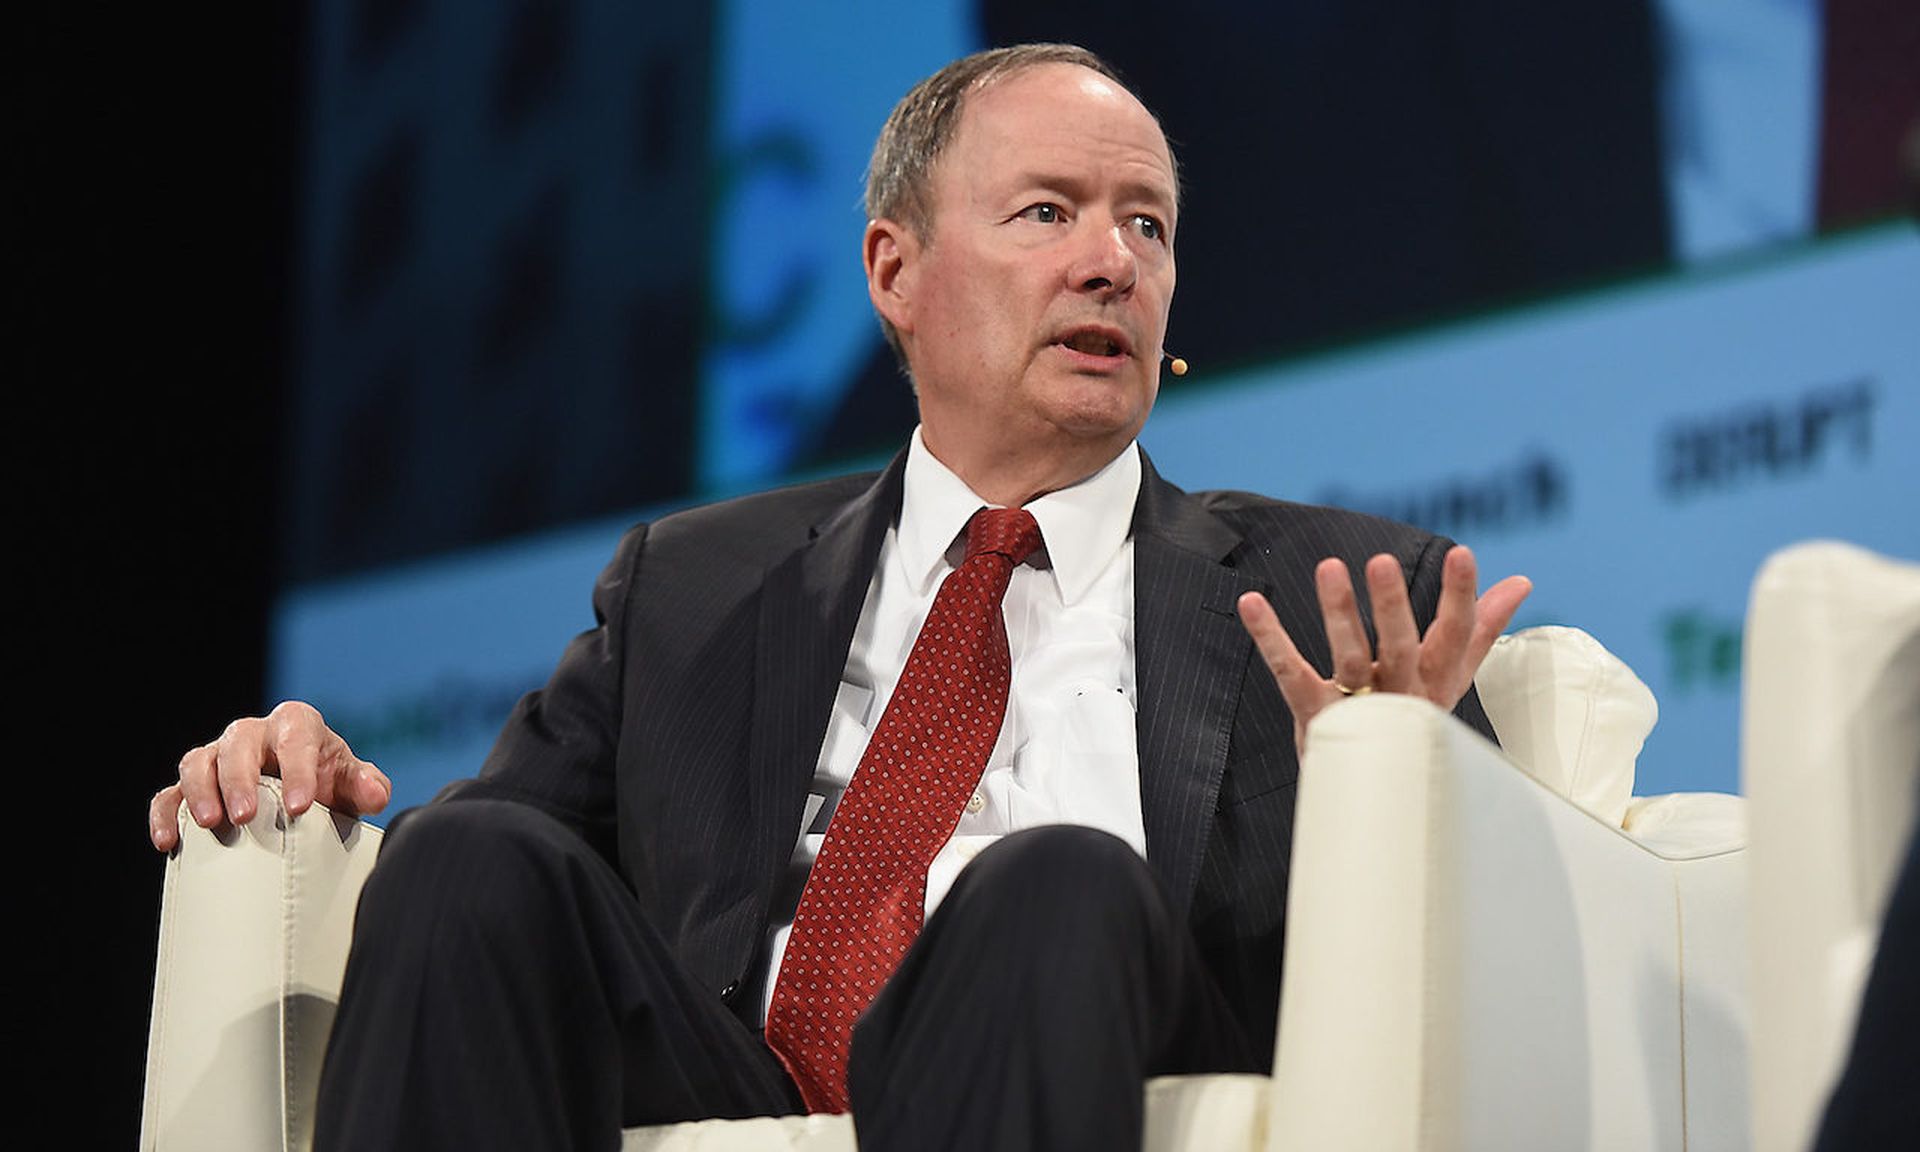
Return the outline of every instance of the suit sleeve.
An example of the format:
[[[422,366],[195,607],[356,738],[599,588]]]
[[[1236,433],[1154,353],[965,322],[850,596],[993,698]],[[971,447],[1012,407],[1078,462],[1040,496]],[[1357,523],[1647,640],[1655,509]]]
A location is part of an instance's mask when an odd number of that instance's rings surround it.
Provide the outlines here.
[[[629,531],[596,582],[592,598],[596,626],[571,640],[546,685],[520,698],[476,778],[453,782],[436,797],[436,803],[478,798],[502,799],[534,805],[575,829],[610,861],[615,859],[615,761],[622,710],[626,628],[630,596],[645,548],[648,528],[642,524]]]

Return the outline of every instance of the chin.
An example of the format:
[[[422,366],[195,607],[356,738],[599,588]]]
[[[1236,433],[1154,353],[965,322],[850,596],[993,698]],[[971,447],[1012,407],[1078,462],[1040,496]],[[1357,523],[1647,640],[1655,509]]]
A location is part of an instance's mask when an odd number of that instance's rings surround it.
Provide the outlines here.
[[[1090,442],[1113,441],[1122,444],[1136,437],[1145,421],[1145,411],[1130,407],[1124,411],[1070,411],[1056,414],[1050,423],[1073,440]]]
[[[1053,408],[1051,423],[1071,435],[1082,439],[1133,438],[1144,424],[1153,402],[1151,390],[1144,398],[1134,389],[1118,389],[1109,384],[1097,387],[1074,389],[1070,395],[1057,398],[1059,402]]]

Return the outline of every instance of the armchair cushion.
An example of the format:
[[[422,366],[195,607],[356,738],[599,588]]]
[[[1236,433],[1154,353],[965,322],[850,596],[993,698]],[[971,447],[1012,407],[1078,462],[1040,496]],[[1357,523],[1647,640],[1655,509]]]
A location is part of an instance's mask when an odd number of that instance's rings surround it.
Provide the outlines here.
[[[1565,626],[1539,626],[1498,638],[1475,678],[1482,703],[1508,757],[1544,784],[1615,827],[1622,825],[1633,790],[1635,760],[1659,716],[1655,697],[1630,668],[1586,632]]]
[[[1266,1119],[1272,1081],[1266,1076],[1235,1074],[1158,1077],[1146,1084],[1146,1133],[1142,1152],[1175,1152],[1179,1150],[1257,1150],[1266,1147]],[[626,1130],[621,1152],[853,1152],[856,1146],[852,1117],[842,1114],[693,1122]]]

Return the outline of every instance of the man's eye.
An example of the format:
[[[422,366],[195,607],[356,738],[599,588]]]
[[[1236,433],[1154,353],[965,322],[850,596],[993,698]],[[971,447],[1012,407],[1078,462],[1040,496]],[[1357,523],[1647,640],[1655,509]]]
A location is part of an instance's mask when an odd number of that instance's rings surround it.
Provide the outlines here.
[[[1028,207],[1020,213],[1021,217],[1034,222],[1045,224],[1052,224],[1060,222],[1063,217],[1059,206],[1051,203],[1040,203]]]
[[[1151,216],[1141,214],[1134,217],[1135,222],[1141,234],[1151,240],[1164,240],[1164,228],[1159,220]]]

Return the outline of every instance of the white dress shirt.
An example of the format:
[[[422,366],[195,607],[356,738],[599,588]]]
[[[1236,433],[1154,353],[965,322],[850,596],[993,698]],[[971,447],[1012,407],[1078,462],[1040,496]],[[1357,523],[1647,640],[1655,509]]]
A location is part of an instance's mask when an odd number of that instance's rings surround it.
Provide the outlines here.
[[[1142,473],[1137,446],[1129,445],[1114,461],[1084,481],[1028,503],[1044,537],[1041,551],[1014,571],[1003,603],[1012,667],[1007,715],[979,785],[928,873],[925,910],[930,917],[962,869],[978,852],[1007,833],[1047,824],[1079,824],[1106,830],[1146,854],[1136,751],[1132,517]],[[964,528],[975,511],[989,504],[931,455],[917,429],[909,446],[900,518],[883,541],[827,728],[794,854],[774,904],[768,976],[760,1005],[764,1021],[801,891],[835,809],[890,698],[939,586],[964,555]]]

